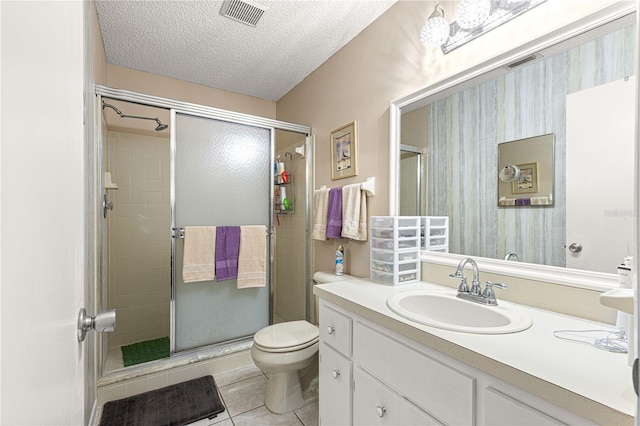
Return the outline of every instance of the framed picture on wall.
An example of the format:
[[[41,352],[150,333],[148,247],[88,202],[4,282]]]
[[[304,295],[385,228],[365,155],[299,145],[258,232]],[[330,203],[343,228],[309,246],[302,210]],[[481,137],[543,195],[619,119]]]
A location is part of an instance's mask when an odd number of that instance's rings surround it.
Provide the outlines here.
[[[538,176],[537,163],[529,163],[517,165],[520,171],[518,178],[512,182],[512,194],[534,193],[538,193]]]
[[[357,175],[357,149],[356,120],[331,132],[331,179],[335,180],[355,176]]]

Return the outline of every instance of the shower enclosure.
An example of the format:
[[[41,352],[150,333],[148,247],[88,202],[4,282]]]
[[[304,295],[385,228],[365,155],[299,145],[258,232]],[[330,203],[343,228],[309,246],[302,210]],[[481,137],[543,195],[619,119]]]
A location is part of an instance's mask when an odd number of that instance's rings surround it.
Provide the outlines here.
[[[98,86],[96,90],[99,104],[114,112],[122,119],[155,120],[149,124],[150,132],[138,134],[120,130],[121,121],[110,121],[110,130],[106,129],[100,113],[101,137],[100,160],[102,250],[100,299],[98,303],[101,309],[117,309],[117,331],[102,336],[103,374],[130,365],[140,369],[149,364],[132,363],[121,356],[128,350],[145,350],[150,345],[160,346],[162,355],[143,356],[140,363],[154,361],[157,370],[160,357],[199,359],[200,355],[224,347],[224,353],[237,349],[246,349],[254,333],[272,322],[274,317],[276,237],[274,195],[274,164],[277,134],[295,135],[308,153],[309,127]],[[264,225],[267,245],[267,285],[263,287],[237,289],[235,280],[184,283],[182,279],[183,228],[187,226],[237,226]],[[300,190],[290,196],[296,207],[296,219],[282,234],[292,233],[303,236],[302,244],[307,252],[308,186],[306,169],[311,158],[299,156],[299,173],[291,174]],[[307,310],[309,271],[307,254],[297,276],[291,278],[303,296],[293,310],[298,318]],[[140,105],[162,109],[143,114],[135,111]],[[168,129],[164,118],[153,117],[162,113],[170,118]]]

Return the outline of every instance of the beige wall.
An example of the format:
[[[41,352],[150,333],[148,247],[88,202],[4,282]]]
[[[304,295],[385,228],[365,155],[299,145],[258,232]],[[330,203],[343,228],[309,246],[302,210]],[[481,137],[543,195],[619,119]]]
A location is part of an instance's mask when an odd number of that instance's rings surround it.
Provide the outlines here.
[[[254,97],[234,93],[184,81],[152,74],[115,65],[107,64],[107,86],[114,88],[123,89],[166,98],[238,112],[268,118],[276,118],[276,103]]]
[[[425,49],[419,42],[420,29],[433,10],[436,1],[399,1],[384,14],[281,99],[277,102],[277,119],[285,121],[303,123],[311,126],[315,135],[315,186],[339,186],[364,180],[369,176],[377,176],[377,195],[369,199],[369,215],[387,215],[389,200],[388,182],[389,174],[388,158],[389,142],[389,106],[391,101],[405,96],[426,86],[454,75],[572,22],[576,21],[616,2],[612,0],[549,0],[541,5],[501,27],[446,55],[437,49]],[[329,132],[353,120],[358,121],[358,177],[331,182]],[[369,276],[369,244],[342,239],[347,255],[347,273],[359,276]],[[335,246],[339,242],[330,240],[326,242],[315,242],[315,270],[329,270],[333,268]],[[456,2],[442,2],[447,17],[455,16]]]

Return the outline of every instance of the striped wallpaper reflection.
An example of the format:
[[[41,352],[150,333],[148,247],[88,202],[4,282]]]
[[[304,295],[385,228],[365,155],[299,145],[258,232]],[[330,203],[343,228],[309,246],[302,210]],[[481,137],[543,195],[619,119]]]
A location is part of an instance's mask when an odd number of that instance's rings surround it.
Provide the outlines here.
[[[427,215],[450,216],[450,252],[472,256],[503,258],[508,251],[515,251],[523,262],[560,266],[565,266],[565,235],[565,113],[566,95],[633,75],[634,66],[635,26],[630,26],[606,35],[565,52],[549,57],[495,79],[457,93],[427,106],[429,137],[426,169],[427,183]],[[554,205],[549,207],[525,207],[497,208],[498,143],[550,133],[555,134],[555,178]]]

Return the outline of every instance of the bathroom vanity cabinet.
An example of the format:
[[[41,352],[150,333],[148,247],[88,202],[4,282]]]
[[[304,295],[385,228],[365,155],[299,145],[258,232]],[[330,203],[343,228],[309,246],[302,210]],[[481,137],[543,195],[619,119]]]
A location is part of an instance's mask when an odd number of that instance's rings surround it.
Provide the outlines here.
[[[596,424],[558,406],[394,331],[381,324],[365,318],[349,310],[321,298],[319,312],[320,342],[319,384],[320,425],[436,425],[447,424],[476,425],[521,425]]]

